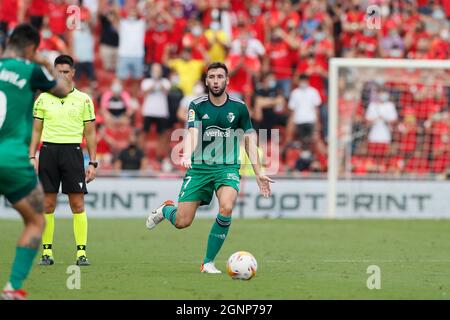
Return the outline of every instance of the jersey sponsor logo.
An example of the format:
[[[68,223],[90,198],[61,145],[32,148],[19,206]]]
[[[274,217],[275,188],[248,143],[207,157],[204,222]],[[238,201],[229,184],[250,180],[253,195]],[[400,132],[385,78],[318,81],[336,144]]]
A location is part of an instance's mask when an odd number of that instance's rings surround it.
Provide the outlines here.
[[[188,122],[191,122],[195,120],[195,111],[192,109],[190,109],[188,115]]]
[[[202,118],[203,119],[210,119],[208,115],[209,114],[205,114]]]
[[[27,83],[27,79],[19,79],[20,75],[18,73],[4,69],[3,68],[0,72],[0,81],[3,81],[8,82],[20,88],[21,90]]]
[[[233,112],[229,112],[227,116],[227,120],[228,119],[230,123],[234,121],[235,117],[235,116]]]
[[[216,126],[210,126],[206,128],[204,135],[207,137],[230,137],[231,133],[230,132],[230,127],[228,128],[223,128]]]

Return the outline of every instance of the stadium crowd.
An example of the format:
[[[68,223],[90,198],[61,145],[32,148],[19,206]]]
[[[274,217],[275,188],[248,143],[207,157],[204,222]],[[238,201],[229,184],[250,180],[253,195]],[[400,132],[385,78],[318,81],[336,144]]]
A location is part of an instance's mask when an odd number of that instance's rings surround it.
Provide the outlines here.
[[[152,170],[156,172],[170,172],[178,168],[169,158],[174,142],[170,141],[171,130],[184,127],[189,102],[205,92],[202,77],[207,63],[214,61],[225,62],[230,70],[229,92],[247,102],[255,128],[279,129],[281,134],[281,156],[280,171],[322,172],[327,171],[328,61],[331,57],[435,59],[448,59],[450,51],[450,0],[368,0],[364,1],[338,0],[130,0],[0,0],[0,46],[4,46],[9,31],[19,22],[29,21],[40,30],[42,38],[39,50],[51,59],[62,53],[72,55],[76,61],[76,86],[91,95],[96,105],[98,133],[98,154],[102,170]],[[346,88],[340,100],[340,110],[357,100],[355,122],[352,129],[362,133],[353,142],[352,171],[357,173],[380,172],[444,172],[450,162],[450,150],[441,147],[448,144],[450,129],[448,112],[450,101],[450,83],[443,78],[413,92],[410,84],[375,84],[372,92],[370,88],[359,92]],[[373,3],[380,8],[381,29],[367,28],[366,8]],[[431,88],[436,93],[432,96],[415,92]],[[418,153],[416,145],[424,145],[425,141],[430,145]],[[417,159],[409,165],[409,158]],[[440,166],[433,162],[439,158]]]

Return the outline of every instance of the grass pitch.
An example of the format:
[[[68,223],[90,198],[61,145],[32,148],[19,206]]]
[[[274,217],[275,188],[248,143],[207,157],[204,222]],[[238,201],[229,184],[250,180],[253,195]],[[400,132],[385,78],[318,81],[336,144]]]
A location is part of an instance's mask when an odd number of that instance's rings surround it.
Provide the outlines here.
[[[29,293],[29,299],[380,299],[448,299],[450,295],[450,221],[442,220],[267,220],[246,220],[234,219],[227,239],[216,261],[216,266],[224,272],[227,258],[235,251],[246,250],[254,254],[258,262],[258,271],[256,277],[250,281],[233,280],[225,273],[220,275],[200,274],[199,270],[212,220],[197,220],[188,229],[176,230],[166,221],[150,232],[145,227],[145,219],[89,219],[88,257],[92,265],[81,269],[81,289],[68,290],[66,283],[69,276],[66,269],[75,262],[75,248],[71,219],[56,219],[54,250],[56,265],[44,267],[38,265],[38,256],[25,288]],[[6,282],[10,271],[16,240],[23,226],[20,221],[0,220],[0,286]],[[369,290],[366,285],[369,275],[366,269],[371,265],[378,265],[381,271],[381,289]]]

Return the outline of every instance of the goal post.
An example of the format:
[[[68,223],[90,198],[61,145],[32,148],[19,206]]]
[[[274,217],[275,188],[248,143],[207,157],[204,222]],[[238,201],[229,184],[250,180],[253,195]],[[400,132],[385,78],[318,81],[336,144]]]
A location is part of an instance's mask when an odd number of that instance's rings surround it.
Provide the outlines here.
[[[438,79],[439,84],[443,83],[447,91],[450,86],[450,60],[426,60],[392,59],[340,58],[333,58],[329,60],[328,98],[329,103],[328,114],[328,160],[327,183],[327,207],[326,218],[337,218],[338,195],[341,181],[351,181],[354,177],[353,157],[354,147],[355,132],[354,128],[355,124],[354,118],[356,113],[346,110],[351,114],[346,116],[340,108],[340,103],[343,99],[344,93],[352,97],[347,100],[354,100],[355,104],[364,104],[362,112],[366,113],[366,118],[371,118],[367,114],[367,106],[370,98],[364,97],[365,84],[371,81],[375,83],[383,83],[383,87],[388,82],[387,91],[391,90],[391,98],[403,102],[397,104],[396,108],[399,114],[399,118],[410,109],[420,108],[420,102],[414,100],[414,91],[408,87],[416,89],[425,86],[429,86],[421,89],[426,93],[437,89],[433,83],[423,83],[422,79]],[[396,149],[391,152],[391,158],[399,150],[405,149],[400,140],[396,142]],[[415,84],[409,74],[414,74],[418,80]],[[406,172],[401,171],[396,177],[406,176]],[[388,162],[387,156],[383,158],[376,158],[382,161]],[[450,99],[446,90],[443,98]],[[384,176],[389,176],[389,170],[384,172]],[[367,132],[363,133],[364,139],[367,139]],[[382,173],[375,171],[374,177]],[[425,127],[429,125],[424,117]],[[352,88],[346,93],[346,87]],[[369,151],[361,151],[369,155]],[[415,151],[411,149],[410,156]],[[445,105],[448,109],[448,100]],[[367,146],[361,149],[367,150]],[[438,109],[440,104],[436,103]],[[391,139],[396,140],[396,136]]]

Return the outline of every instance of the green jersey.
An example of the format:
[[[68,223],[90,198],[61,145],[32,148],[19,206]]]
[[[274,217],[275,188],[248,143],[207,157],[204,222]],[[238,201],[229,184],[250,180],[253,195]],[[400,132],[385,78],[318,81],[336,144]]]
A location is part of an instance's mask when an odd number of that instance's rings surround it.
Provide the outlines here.
[[[47,91],[56,85],[55,79],[50,75],[46,69],[34,63],[23,59],[11,58],[0,59],[0,167],[26,167],[30,166],[29,157],[29,146],[31,138],[33,115],[33,102],[36,89],[37,90]]]
[[[197,169],[217,169],[226,167],[233,168],[240,168],[239,160],[240,140],[243,133],[248,133],[253,128],[246,104],[242,101],[228,95],[225,103],[220,106],[214,105],[210,100],[208,95],[204,95],[191,102],[188,113],[188,128],[195,127],[199,129],[199,138],[197,147],[192,156],[192,168]]]

